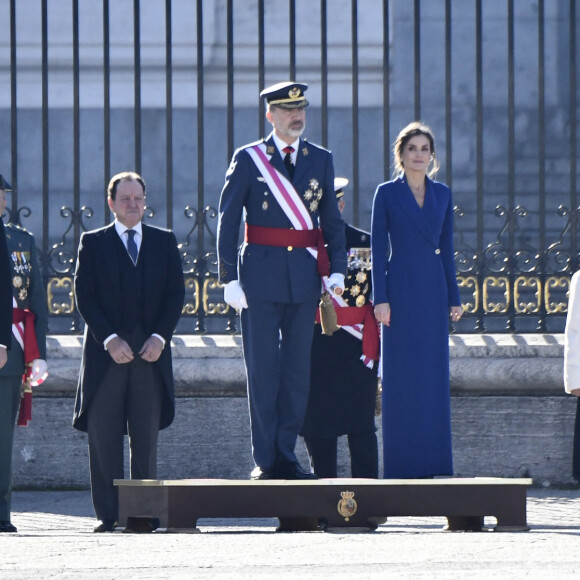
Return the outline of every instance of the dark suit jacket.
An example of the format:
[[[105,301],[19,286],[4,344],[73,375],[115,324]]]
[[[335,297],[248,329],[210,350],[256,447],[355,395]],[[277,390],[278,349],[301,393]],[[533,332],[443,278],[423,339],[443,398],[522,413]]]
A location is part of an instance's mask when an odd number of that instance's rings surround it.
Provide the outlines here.
[[[238,278],[238,246],[239,226],[245,209],[245,219],[248,224],[276,228],[291,228],[292,224],[272,194],[247,150],[261,142],[257,142],[242,147],[235,152],[226,176],[226,182],[221,194],[218,230],[218,252],[220,267],[220,282],[225,283]],[[285,247],[279,247],[244,244],[239,253],[239,280],[248,298],[289,303],[297,303],[319,298],[320,294],[320,280],[314,258],[305,248],[295,248],[290,251]],[[309,211],[315,227],[321,226],[327,246],[332,273],[346,273],[346,260],[344,226],[337,204],[334,191],[334,172],[331,152],[301,139],[292,183]],[[271,135],[265,141],[271,165],[289,178],[286,168]],[[323,195],[316,201],[320,191]]]
[[[75,278],[75,294],[77,307],[86,324],[83,353],[73,421],[73,427],[86,432],[86,410],[109,365],[114,364],[109,354],[103,347],[104,340],[114,332],[123,337],[122,324],[125,297],[121,288],[121,270],[124,266],[121,260],[125,256],[119,251],[119,246],[125,251],[124,246],[115,229],[114,223],[101,229],[84,233],[80,241]],[[143,224],[142,229],[143,236],[138,260],[143,260],[145,305],[142,327],[147,336],[156,333],[166,339],[166,346],[156,364],[163,379],[165,391],[160,430],[170,425],[174,417],[174,390],[170,343],[171,338],[182,311],[184,298],[184,281],[182,267],[175,236],[172,232]]]
[[[4,225],[0,218],[0,343],[10,348],[12,332],[12,293],[11,272],[7,247]]]

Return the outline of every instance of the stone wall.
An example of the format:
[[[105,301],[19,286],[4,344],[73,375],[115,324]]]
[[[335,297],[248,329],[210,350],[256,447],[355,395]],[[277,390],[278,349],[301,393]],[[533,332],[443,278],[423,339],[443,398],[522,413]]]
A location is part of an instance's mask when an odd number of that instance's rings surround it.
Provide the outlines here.
[[[457,476],[533,477],[536,485],[571,485],[571,460],[575,399],[564,395],[562,381],[562,335],[455,335],[450,338],[452,399],[452,419],[455,471]],[[245,380],[240,336],[177,336],[174,340],[174,370],[178,396],[175,423],[161,433],[159,448],[159,478],[247,478],[252,468],[249,423],[245,393]],[[21,488],[89,487],[86,435],[71,428],[76,383],[80,361],[82,338],[73,336],[52,336],[48,339],[50,378],[36,392],[33,408],[33,420],[27,428],[17,428],[14,455],[14,485]],[[344,440],[340,442],[340,475],[348,476],[348,456]],[[299,441],[298,449],[302,460],[307,462],[303,442]]]

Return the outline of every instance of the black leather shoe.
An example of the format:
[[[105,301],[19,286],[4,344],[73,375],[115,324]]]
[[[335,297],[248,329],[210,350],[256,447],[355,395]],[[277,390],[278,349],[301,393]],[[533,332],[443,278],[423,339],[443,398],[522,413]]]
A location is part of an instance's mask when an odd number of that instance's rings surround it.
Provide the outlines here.
[[[0,533],[5,532],[9,533],[13,533],[17,532],[17,528],[9,521],[0,521]]]
[[[255,480],[266,480],[273,479],[272,474],[270,471],[264,470],[258,466],[256,466],[252,471],[250,475],[250,479]]]
[[[292,480],[314,480],[318,479],[315,474],[302,468],[298,463],[287,463],[276,466],[276,475],[283,479]]]
[[[117,522],[113,520],[106,519],[101,521],[92,531],[96,533],[113,532],[115,529]]]

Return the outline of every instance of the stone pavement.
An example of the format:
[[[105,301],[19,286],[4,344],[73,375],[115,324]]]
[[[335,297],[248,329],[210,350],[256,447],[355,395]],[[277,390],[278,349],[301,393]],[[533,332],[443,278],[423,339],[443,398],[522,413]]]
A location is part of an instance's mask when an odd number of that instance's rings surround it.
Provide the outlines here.
[[[415,578],[511,578],[580,578],[580,490],[530,489],[528,495],[528,523],[531,527],[530,532],[446,532],[441,529],[446,522],[445,518],[391,518],[374,533],[328,533],[320,532],[276,533],[277,520],[199,520],[200,534],[93,534],[94,521],[89,491],[18,491],[13,496],[13,522],[19,529],[19,534],[0,534],[0,579],[85,578],[277,578]]]

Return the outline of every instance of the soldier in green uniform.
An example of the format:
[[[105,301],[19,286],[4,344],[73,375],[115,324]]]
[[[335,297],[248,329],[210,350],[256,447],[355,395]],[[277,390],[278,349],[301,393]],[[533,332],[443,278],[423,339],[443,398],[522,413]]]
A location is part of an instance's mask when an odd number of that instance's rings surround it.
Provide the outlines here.
[[[11,491],[12,485],[12,453],[14,429],[17,414],[20,407],[19,424],[25,426],[30,418],[31,387],[43,381],[46,376],[46,346],[47,304],[37,257],[35,242],[33,235],[23,228],[10,223],[4,226],[11,271],[13,316],[12,335],[6,363],[0,370],[0,532],[17,532],[16,527],[10,522]],[[0,215],[4,213],[7,204],[6,193],[12,189],[0,174]]]

